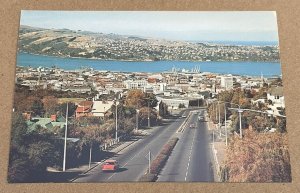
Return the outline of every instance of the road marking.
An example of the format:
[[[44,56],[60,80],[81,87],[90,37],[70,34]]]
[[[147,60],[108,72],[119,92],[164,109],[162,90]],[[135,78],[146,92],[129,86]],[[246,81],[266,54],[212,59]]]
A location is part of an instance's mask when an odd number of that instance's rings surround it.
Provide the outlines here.
[[[130,160],[129,160],[122,166],[120,167],[122,168],[126,166],[132,159],[139,155],[141,154],[139,153],[141,153],[152,143],[148,143],[141,151],[138,151],[140,152],[130,158]],[[113,173],[110,177],[107,178],[107,180],[109,180],[117,173]],[[170,124],[167,128],[166,130],[165,128],[165,131],[170,128],[172,124]],[[176,122],[178,119],[178,118],[174,121],[175,124]]]
[[[185,179],[185,181],[187,181],[187,177],[188,175],[190,162],[193,148],[196,134],[196,130],[198,129],[195,129],[194,132],[194,134],[191,146],[189,154],[188,162],[186,170]]]
[[[180,126],[178,130],[177,129],[176,133],[183,133],[187,126],[187,124],[190,120],[193,113],[191,112],[193,111],[190,111],[187,117]]]

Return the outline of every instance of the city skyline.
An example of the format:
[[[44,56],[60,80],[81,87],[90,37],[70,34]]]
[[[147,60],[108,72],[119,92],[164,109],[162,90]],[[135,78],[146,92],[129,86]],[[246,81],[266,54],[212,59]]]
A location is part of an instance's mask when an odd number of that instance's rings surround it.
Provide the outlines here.
[[[47,28],[58,28],[56,29],[67,28],[73,30],[89,31],[103,33],[113,33],[123,35],[134,35],[136,36],[188,41],[225,41],[234,42],[238,41],[273,42],[278,42],[278,37],[276,17],[276,12],[270,11],[223,12],[167,11],[101,11],[86,12],[84,11],[42,11],[22,10],[21,15],[20,24],[36,27]]]

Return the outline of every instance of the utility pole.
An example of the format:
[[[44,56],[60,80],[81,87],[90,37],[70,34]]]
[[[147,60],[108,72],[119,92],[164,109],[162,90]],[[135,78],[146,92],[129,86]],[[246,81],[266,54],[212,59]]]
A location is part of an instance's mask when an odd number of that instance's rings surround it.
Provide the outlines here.
[[[146,160],[147,158],[148,160],[148,173],[150,174],[151,169],[150,171],[151,161],[151,152],[150,149],[147,155],[145,155]]]
[[[225,121],[225,138],[226,136],[225,143],[227,147],[228,143],[228,139],[226,138],[228,138],[227,134],[228,136],[227,131],[227,122],[226,124],[227,120],[226,115],[227,117],[226,103],[224,103],[224,107],[225,113],[224,111]]]
[[[149,98],[148,105],[148,127],[150,127],[150,100]]]
[[[67,102],[66,115],[65,129],[64,144],[64,150],[63,165],[63,171],[65,171],[66,163],[66,153],[67,139],[67,131],[68,127],[67,129],[68,121],[68,104]]]
[[[148,165],[149,169],[149,173],[150,175],[150,171],[151,161],[151,152],[149,150],[149,156],[148,161],[149,159]]]
[[[90,143],[90,149],[89,162],[89,168],[91,168],[91,164],[92,154],[92,143]]]
[[[240,109],[238,110],[239,114],[239,118],[240,130],[240,138],[242,138],[242,127],[241,114],[241,113],[244,111]]]
[[[118,139],[118,121],[117,123],[118,120],[117,115],[118,111],[117,107],[118,103],[117,105],[117,100],[116,98],[116,102],[115,109],[116,107],[115,115],[116,113],[115,118],[116,126],[115,137],[116,143]]]
[[[217,105],[216,103],[215,108],[216,115],[215,119],[217,122],[218,117],[217,119]]]
[[[219,117],[218,116],[219,120],[218,118],[218,123],[220,134],[220,138],[221,136],[221,127],[220,114],[220,105],[218,100],[218,111],[219,115],[218,113]]]

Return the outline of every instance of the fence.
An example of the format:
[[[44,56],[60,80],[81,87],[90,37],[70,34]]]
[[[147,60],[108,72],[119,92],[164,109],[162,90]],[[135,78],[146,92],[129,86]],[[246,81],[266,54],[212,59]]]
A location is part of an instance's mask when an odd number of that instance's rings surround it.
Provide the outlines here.
[[[106,150],[110,147],[114,145],[120,143],[118,142],[126,140],[130,138],[130,135],[126,134],[124,135],[123,135],[119,137],[116,139],[111,139],[107,140],[101,145],[100,146],[100,150],[102,151]]]

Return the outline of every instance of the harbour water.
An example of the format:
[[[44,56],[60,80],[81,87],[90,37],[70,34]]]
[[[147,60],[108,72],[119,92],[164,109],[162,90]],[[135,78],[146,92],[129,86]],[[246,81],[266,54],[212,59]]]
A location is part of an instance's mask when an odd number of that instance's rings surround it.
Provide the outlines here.
[[[92,68],[96,70],[119,71],[126,72],[159,72],[168,71],[175,67],[176,68],[181,69],[190,70],[196,67],[200,69],[201,72],[208,72],[224,74],[246,75],[253,76],[261,76],[261,74],[266,77],[271,76],[281,76],[281,66],[279,62],[221,62],[209,61],[203,62],[181,61],[148,61],[142,62],[120,61],[109,61],[93,59],[75,58],[67,58],[47,56],[29,54],[27,53],[18,53],[17,58],[17,66],[46,67],[50,67],[55,66],[61,68],[65,70],[74,70],[79,69],[82,67],[87,67]]]

